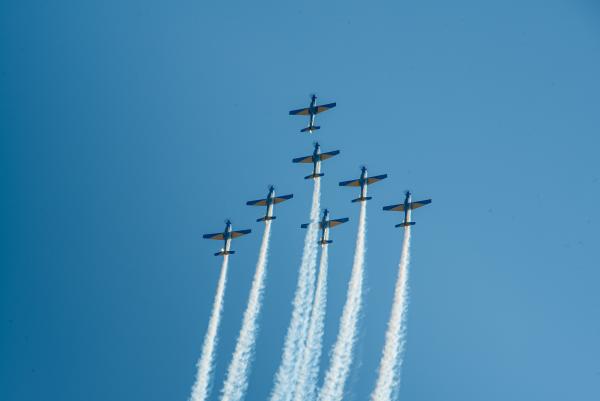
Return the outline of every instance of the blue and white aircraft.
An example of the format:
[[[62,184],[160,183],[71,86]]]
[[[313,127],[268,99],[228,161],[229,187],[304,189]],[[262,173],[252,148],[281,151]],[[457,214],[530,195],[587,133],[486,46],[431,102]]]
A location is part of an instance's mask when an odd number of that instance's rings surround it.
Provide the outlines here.
[[[235,231],[232,231],[232,225],[230,219],[226,220],[226,225],[225,229],[222,233],[208,234],[203,235],[203,238],[207,239],[220,240],[224,240],[224,247],[218,252],[213,255],[217,256],[221,256],[230,255],[235,253],[235,251],[230,250],[231,240],[233,239],[250,233],[251,229]]]
[[[311,102],[309,106],[310,107],[290,111],[288,115],[305,115],[309,116],[309,126],[301,130],[301,132],[308,132],[309,134],[316,130],[320,129],[320,126],[315,126],[315,116],[320,113],[328,110],[335,107],[337,103],[332,103],[321,105],[316,105],[316,101],[317,97],[313,94],[311,97]]]
[[[333,220],[329,219],[329,213],[328,209],[324,209],[323,216],[319,224],[319,228],[321,231],[321,238],[318,243],[324,246],[332,243],[333,241],[329,239],[329,229],[334,227],[340,224],[346,223],[350,219],[348,218],[335,219]],[[300,228],[308,228],[309,224],[302,224]]]
[[[367,186],[374,183],[387,178],[387,174],[375,176],[368,178],[367,169],[364,165],[361,169],[361,175],[359,179],[352,180],[348,181],[344,181],[339,183],[340,186],[349,186],[358,187],[360,186],[361,190],[360,197],[352,200],[352,202],[361,202],[366,201],[372,199],[372,197],[367,197]]]
[[[410,191],[406,191],[405,196],[406,194],[404,203],[393,205],[383,207],[383,210],[390,211],[400,211],[405,213],[404,222],[399,224],[395,225],[395,227],[405,227],[417,224],[411,220],[411,210],[430,204],[432,201],[431,199],[415,202],[411,202],[412,195]]]
[[[324,176],[324,174],[320,172],[321,165],[321,161],[326,160],[335,156],[341,152],[338,150],[322,153],[320,151],[320,146],[318,142],[315,142],[313,154],[310,156],[301,157],[293,159],[293,163],[313,163],[313,173],[303,178],[308,179],[315,179],[315,178]]]
[[[273,214],[274,204],[280,203],[292,198],[293,198],[293,194],[276,197],[275,192],[274,186],[270,185],[267,197],[268,198],[251,201],[249,201],[245,204],[252,206],[265,206],[267,207],[265,216],[258,219],[257,218],[257,222],[264,221],[268,221],[272,220],[276,218]]]

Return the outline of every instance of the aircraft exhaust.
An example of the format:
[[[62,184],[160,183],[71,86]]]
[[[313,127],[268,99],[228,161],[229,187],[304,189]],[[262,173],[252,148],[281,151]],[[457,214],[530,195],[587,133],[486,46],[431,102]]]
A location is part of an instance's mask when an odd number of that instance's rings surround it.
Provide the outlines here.
[[[292,315],[286,336],[280,365],[276,374],[274,386],[270,397],[270,401],[291,401],[298,374],[301,353],[305,344],[310,317],[310,311],[315,289],[318,227],[320,209],[320,179],[315,179],[310,214],[310,222],[305,236],[304,245],[297,285],[292,306]]]
[[[203,401],[208,398],[209,388],[213,367],[213,362],[215,350],[218,340],[218,330],[223,307],[223,302],[226,284],[228,268],[229,256],[224,255],[212,311],[204,341],[201,356],[197,363],[197,373],[195,382],[192,388],[192,392],[190,397],[190,401]]]
[[[405,344],[406,342],[406,323],[408,307],[408,288],[411,228],[409,224],[405,227],[403,243],[399,265],[399,269],[392,308],[379,367],[379,372],[375,388],[371,396],[371,401],[390,401],[393,395],[399,390],[400,382],[400,375],[403,362]]]
[[[362,306],[363,281],[366,233],[366,202],[362,202],[361,205],[352,272],[348,287],[346,300],[340,320],[338,335],[331,354],[329,368],[325,375],[324,383],[320,391],[318,401],[341,401],[343,397],[345,384],[347,380],[353,358],[354,347],[357,335],[357,328]]]
[[[248,384],[248,377],[251,363],[254,351],[258,328],[258,319],[261,311],[265,282],[266,270],[271,230],[271,218],[265,221],[265,228],[260,248],[259,255],[253,280],[249,296],[248,304],[244,314],[242,324],[233,356],[227,372],[227,376],[222,391],[222,401],[238,401],[243,399],[247,390]]]
[[[314,400],[315,396],[319,370],[319,364],[322,351],[322,340],[324,332],[324,323],[326,310],[327,292],[328,258],[328,248],[327,243],[322,243],[318,277],[317,282],[305,347],[303,352],[294,396],[294,401],[301,401]]]

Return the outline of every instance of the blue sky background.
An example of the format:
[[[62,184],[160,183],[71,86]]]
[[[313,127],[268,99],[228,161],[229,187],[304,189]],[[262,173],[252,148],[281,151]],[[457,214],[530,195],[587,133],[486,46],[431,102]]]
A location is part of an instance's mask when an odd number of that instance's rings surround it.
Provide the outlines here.
[[[0,400],[186,400],[189,394],[215,291],[220,260],[212,256],[221,244],[200,239],[202,233],[219,231],[228,216],[237,228],[252,228],[255,233],[236,242],[226,294],[212,398],[216,401],[236,339],[255,266],[262,226],[253,222],[263,210],[244,206],[245,201],[265,195],[269,183],[295,198],[277,208],[260,331],[247,400],[264,400],[269,395],[289,319],[303,239],[299,224],[307,221],[311,184],[302,178],[310,168],[291,164],[290,159],[310,153],[313,139],[320,139],[324,150],[342,149],[341,155],[324,164],[323,205],[352,222],[332,231],[329,293],[324,351],[327,355],[334,340],[350,272],[358,211],[353,190],[337,187],[337,181],[356,177],[363,162],[373,174],[388,173],[391,178],[371,188],[368,215],[366,298],[355,362],[347,388],[347,400],[365,400],[372,391],[397,272],[402,233],[393,227],[402,216],[381,211],[381,206],[401,201],[403,189],[412,188],[416,198],[433,197],[433,204],[414,213],[408,341],[400,400],[564,400],[595,401],[600,399],[599,239],[600,7],[595,1],[482,1],[371,2],[33,1],[0,3],[0,175],[2,183],[0,238]],[[288,116],[286,111],[305,105],[312,91],[324,102],[337,101],[339,106],[318,120],[323,129],[314,137],[299,134],[306,120]]]

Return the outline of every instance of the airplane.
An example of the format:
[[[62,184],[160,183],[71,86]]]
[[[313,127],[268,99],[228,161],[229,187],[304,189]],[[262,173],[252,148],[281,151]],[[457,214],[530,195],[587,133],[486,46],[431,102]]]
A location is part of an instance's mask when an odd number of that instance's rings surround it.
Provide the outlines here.
[[[218,252],[213,255],[218,256],[224,256],[228,255],[235,254],[235,251],[230,250],[231,240],[233,239],[250,233],[252,231],[250,229],[234,231],[232,231],[232,226],[231,221],[227,218],[225,230],[221,233],[207,234],[203,235],[203,238],[207,239],[220,240],[224,240],[224,247]]]
[[[395,227],[405,227],[417,224],[410,220],[411,216],[411,210],[430,204],[432,201],[431,199],[415,202],[411,202],[412,195],[410,191],[406,191],[405,196],[406,194],[404,203],[393,205],[383,207],[383,210],[390,211],[404,211],[405,214],[404,221],[405,222],[395,225]]]
[[[352,202],[361,202],[366,201],[372,199],[372,197],[367,197],[367,186],[374,183],[387,178],[387,174],[380,175],[367,178],[367,169],[364,165],[361,169],[361,175],[359,179],[352,180],[348,181],[344,181],[339,183],[340,186],[350,186],[361,187],[360,197],[352,200]]]
[[[309,115],[309,126],[301,130],[301,132],[308,132],[309,134],[316,130],[320,129],[320,126],[315,126],[315,115],[328,110],[335,107],[337,103],[331,103],[323,105],[316,105],[316,101],[317,97],[313,94],[311,97],[311,102],[309,107],[290,111],[289,115]]]
[[[333,241],[329,239],[329,229],[334,227],[340,224],[346,223],[350,219],[348,218],[335,219],[333,220],[329,219],[329,213],[328,209],[324,209],[323,216],[319,224],[319,228],[321,231],[321,238],[318,243],[324,246],[332,243]],[[302,224],[300,228],[308,228],[309,224]]]
[[[274,186],[270,185],[267,197],[268,198],[251,201],[249,201],[245,204],[252,206],[267,206],[266,215],[256,220],[257,222],[264,221],[268,221],[272,220],[276,218],[276,216],[273,216],[273,210],[274,204],[280,203],[292,198],[293,194],[283,196],[275,197],[275,191]]]
[[[321,161],[326,160],[335,156],[341,152],[338,150],[322,153],[320,151],[320,146],[318,142],[315,142],[313,154],[310,156],[301,157],[293,159],[293,163],[313,163],[313,171],[311,175],[304,177],[306,179],[315,178],[324,176],[324,174],[320,172]]]

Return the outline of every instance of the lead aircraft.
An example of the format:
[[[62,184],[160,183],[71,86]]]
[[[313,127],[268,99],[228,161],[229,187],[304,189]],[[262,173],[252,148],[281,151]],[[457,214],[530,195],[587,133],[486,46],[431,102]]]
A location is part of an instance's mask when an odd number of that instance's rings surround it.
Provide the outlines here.
[[[316,101],[317,97],[313,94],[311,97],[311,102],[309,107],[290,111],[288,115],[304,115],[309,116],[309,126],[301,130],[301,132],[308,132],[309,134],[316,130],[320,129],[320,126],[315,126],[315,116],[320,113],[328,110],[335,107],[336,103],[332,103],[321,105],[316,105]]]
[[[430,204],[432,201],[431,199],[423,200],[424,201],[411,202],[412,196],[411,191],[406,191],[405,195],[405,199],[404,203],[382,207],[384,211],[400,211],[405,213],[404,220],[405,221],[401,223],[394,226],[397,227],[404,227],[414,225],[417,223],[410,221],[411,217],[411,210]]]
[[[235,251],[230,250],[231,240],[233,239],[250,233],[252,231],[250,229],[235,231],[232,230],[232,225],[230,219],[226,220],[226,225],[225,229],[222,233],[208,234],[203,235],[203,238],[207,239],[220,240],[224,240],[224,247],[218,252],[213,255],[217,256],[221,256],[230,255],[235,253]]]
[[[325,246],[333,242],[332,240],[329,240],[329,229],[334,227],[340,224],[346,223],[350,219],[348,218],[335,219],[333,220],[329,219],[329,213],[328,209],[324,209],[323,216],[319,224],[319,228],[321,231],[321,238],[318,243]],[[309,224],[302,224],[300,228],[308,228]]]
[[[318,142],[315,142],[313,154],[309,156],[306,156],[293,159],[293,163],[313,163],[313,173],[303,178],[308,179],[313,179],[324,176],[324,173],[320,173],[321,167],[321,161],[326,160],[335,156],[341,152],[338,150],[322,153],[320,151],[320,146]]]
[[[265,206],[267,207],[265,216],[258,219],[257,218],[257,222],[264,221],[268,221],[272,220],[276,218],[273,214],[274,204],[280,203],[293,198],[293,194],[276,197],[275,192],[274,186],[270,185],[268,194],[266,198],[252,201],[249,201],[245,204],[252,206]]]
[[[361,190],[360,197],[352,200],[352,202],[363,202],[372,199],[372,197],[367,197],[367,186],[374,183],[387,178],[387,174],[380,175],[371,177],[368,178],[367,169],[364,165],[361,169],[361,175],[359,179],[352,180],[348,181],[344,181],[339,183],[340,186],[351,186],[358,187],[360,186]]]

